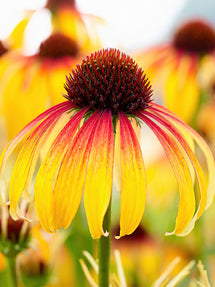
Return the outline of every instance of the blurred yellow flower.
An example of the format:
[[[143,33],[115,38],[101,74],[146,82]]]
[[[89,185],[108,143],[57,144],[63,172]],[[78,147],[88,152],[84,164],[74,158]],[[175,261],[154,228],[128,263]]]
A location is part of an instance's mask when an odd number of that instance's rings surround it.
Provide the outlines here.
[[[197,127],[200,132],[208,139],[211,144],[215,144],[215,102],[211,102],[211,103],[203,105],[201,108],[197,117]]]
[[[201,62],[205,55],[213,53],[215,50],[215,32],[211,24],[199,19],[195,19],[182,25],[176,31],[172,40],[170,43],[160,45],[145,51],[137,52],[135,58],[146,70],[154,86],[162,87],[164,97],[164,104],[172,111],[178,115],[186,122],[191,123],[192,121],[198,106],[200,98],[200,89],[197,77]]]
[[[2,75],[0,79],[2,102],[3,103],[2,112],[5,117],[8,135],[9,139],[15,136],[19,130],[37,115],[42,112],[50,106],[60,102],[63,92],[63,84],[65,81],[65,74],[69,72],[80,60],[82,53],[77,45],[77,43],[70,38],[60,33],[55,33],[41,43],[38,53],[32,56],[25,56],[18,54],[15,52],[8,52],[4,57],[0,63],[0,74]]]
[[[169,263],[176,257],[180,257],[181,261],[177,269],[176,267],[172,275],[176,275],[183,265],[189,262],[190,260],[189,256],[186,252],[182,247],[178,246],[173,242],[165,242],[156,237],[148,234],[141,224],[134,232],[133,234],[128,237],[124,237],[118,240],[112,240],[113,248],[119,250],[121,256],[123,268],[126,276],[126,280],[129,286],[153,286],[153,283],[158,276],[164,271]]]
[[[103,220],[110,202],[112,191],[114,164],[118,165],[119,175],[121,182],[121,194],[120,237],[131,234],[138,226],[143,216],[146,198],[146,176],[143,158],[138,138],[132,126],[135,120],[139,127],[145,124],[151,129],[160,142],[171,164],[178,183],[180,197],[175,228],[171,234],[183,236],[192,230],[196,221],[210,204],[213,198],[215,185],[214,181],[215,165],[212,153],[205,142],[197,133],[164,107],[154,103],[151,98],[152,92],[150,84],[146,76],[133,59],[118,50],[112,49],[106,49],[94,53],[87,57],[69,74],[65,85],[67,101],[53,107],[41,114],[27,125],[9,144],[1,156],[1,171],[0,180],[4,182],[4,176],[10,183],[9,189],[1,189],[3,199],[9,196],[11,216],[15,219],[25,217],[20,211],[19,206],[26,194],[30,197],[34,194],[37,214],[43,228],[49,232],[68,227],[73,219],[80,204],[84,189],[84,202],[87,219],[91,235],[95,239],[107,234],[103,227]],[[25,137],[25,140],[19,153],[11,175],[6,172],[10,154]],[[194,152],[194,142],[205,157],[208,169],[204,172],[200,165]],[[30,189],[34,184],[34,191]],[[193,185],[197,187],[196,193]]]

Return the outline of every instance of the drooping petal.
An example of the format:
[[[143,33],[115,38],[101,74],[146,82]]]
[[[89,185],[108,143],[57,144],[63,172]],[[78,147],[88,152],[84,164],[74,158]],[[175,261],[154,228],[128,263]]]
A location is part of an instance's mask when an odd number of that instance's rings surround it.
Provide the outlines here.
[[[3,178],[3,173],[4,173],[6,169],[6,165],[11,154],[14,150],[19,144],[35,126],[36,126],[43,120],[47,117],[50,116],[61,108],[66,107],[69,109],[73,107],[71,103],[67,101],[66,101],[49,109],[38,116],[34,119],[20,131],[16,137],[10,142],[1,155],[0,160],[0,181],[2,181],[4,177]],[[6,191],[5,189],[4,191],[0,191],[5,193]],[[3,203],[1,202],[0,202],[1,205]],[[8,196],[5,197],[8,198]]]
[[[174,112],[178,115],[186,122],[190,122],[193,117],[197,107],[199,98],[199,89],[197,84],[196,77],[198,61],[198,56],[182,56],[177,55],[174,65],[171,65],[168,76],[166,81],[165,100],[166,105],[170,110]]]
[[[120,221],[120,236],[129,235],[136,229],[140,222],[144,212],[145,207],[146,195],[146,177],[143,159],[140,147],[136,136],[132,126],[127,117],[124,113],[119,113],[120,127],[120,134],[121,156],[122,179],[121,198]]]
[[[198,207],[195,214],[189,224],[185,229],[184,231],[176,235],[181,235],[183,236],[187,234],[193,229],[195,222],[200,215],[204,210],[206,208],[207,196],[207,189],[206,180],[204,174],[200,165],[197,159],[194,154],[185,140],[181,135],[178,130],[176,130],[172,124],[165,119],[166,120],[161,119],[161,116],[159,116],[159,120],[154,114],[152,118],[156,118],[163,126],[165,128],[170,131],[170,132],[178,141],[186,152],[193,167],[196,176],[198,189],[199,193],[199,200]]]
[[[185,138],[184,138],[180,132],[180,129],[178,129],[174,126],[173,122],[166,117],[164,119],[163,115],[156,111],[155,113],[153,110],[153,118],[156,118],[159,122],[160,123],[179,141],[185,150],[189,157],[194,169],[196,176],[199,189],[200,197],[199,207],[197,211],[197,218],[200,216],[206,207],[207,199],[207,192],[206,179],[201,167],[195,155],[191,149]],[[185,131],[187,126],[188,125],[185,125]],[[180,122],[180,121],[177,116],[178,121]]]
[[[38,127],[34,130],[26,141],[18,155],[17,159],[14,166],[10,181],[9,198],[11,203],[10,206],[10,210],[11,216],[15,219],[17,219],[17,215],[16,212],[18,204],[19,199],[22,193],[28,186],[25,185],[30,183],[28,180],[29,175],[33,176],[33,172],[32,172],[35,168],[40,152],[38,145],[42,147],[44,142],[47,144],[48,141],[52,142],[52,138],[56,136],[61,126],[68,120],[69,114],[64,114],[68,109],[67,105],[59,109],[46,118]],[[63,114],[64,120],[62,117]]]
[[[144,111],[144,114],[152,118],[159,123],[163,129],[169,133],[181,146],[186,153],[188,157],[187,162],[189,169],[191,165],[196,176],[199,195],[198,207],[192,219],[186,228],[179,235],[185,235],[193,229],[195,222],[200,216],[207,207],[211,201],[214,193],[214,181],[211,177],[212,172],[214,172],[214,162],[212,154],[209,148],[205,142],[190,128],[171,112],[164,108],[156,104],[152,104],[148,111]],[[208,163],[209,183],[207,185],[206,179],[206,175],[204,174],[202,169],[192,149],[185,137],[186,132],[189,132],[193,139],[198,145],[205,155],[206,159]],[[183,126],[184,131],[181,132]]]
[[[53,231],[53,215],[54,211],[53,194],[53,188],[60,165],[63,158],[69,146],[72,142],[72,140],[85,113],[88,110],[85,108],[78,112],[74,115],[60,132],[51,146],[38,172],[35,183],[35,202],[38,213],[41,214],[43,211],[43,217],[46,217],[45,224],[43,224],[46,230]],[[45,208],[42,203],[46,204]],[[40,210],[42,206],[42,212]],[[44,195],[44,190],[46,191]]]
[[[114,152],[114,136],[112,122],[112,118],[111,111],[107,111],[105,110],[102,115],[98,124],[95,131],[86,174],[85,191],[84,200],[87,219],[91,235],[95,239],[100,238],[100,236],[105,234],[106,230],[103,231],[103,220],[110,201],[112,189],[113,162]]]
[[[162,115],[174,125],[175,127],[188,133],[192,136],[194,141],[198,146],[199,148],[203,153],[206,159],[207,164],[207,168],[208,176],[207,174],[208,179],[207,198],[207,203],[206,208],[211,204],[214,196],[215,188],[215,176],[214,178],[215,170],[215,164],[214,157],[209,147],[200,135],[194,130],[190,127],[184,123],[175,115],[167,109],[156,104],[153,104],[153,109],[162,113]],[[200,213],[198,217],[201,215]]]
[[[179,188],[180,198],[178,209],[178,211],[174,233],[178,235],[183,232],[192,219],[195,211],[195,196],[192,179],[191,173],[187,164],[186,155],[185,151],[182,148],[169,134],[165,132],[155,123],[149,118],[143,115],[139,115],[142,120],[148,125],[155,134],[159,140],[162,145],[171,164],[177,180]]]
[[[73,140],[62,161],[55,184],[53,181],[53,205],[48,208],[52,208],[52,226],[50,226],[50,220],[47,216],[47,212],[45,210],[47,207],[46,201],[43,196],[43,191],[38,189],[35,195],[35,204],[38,216],[42,226],[47,232],[52,232],[62,227],[66,229],[70,224],[76,213],[81,201],[84,185],[88,158],[92,143],[92,138],[98,121],[100,116],[100,112],[95,112],[84,124],[80,129]]]

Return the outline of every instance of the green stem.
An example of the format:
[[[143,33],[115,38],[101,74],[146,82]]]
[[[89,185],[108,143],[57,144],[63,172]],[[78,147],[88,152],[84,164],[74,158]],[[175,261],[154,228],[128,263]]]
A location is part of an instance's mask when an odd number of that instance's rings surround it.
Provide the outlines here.
[[[105,216],[103,226],[104,232],[108,231],[109,233],[108,237],[102,236],[99,240],[98,245],[98,249],[99,269],[99,287],[109,287],[109,267],[111,248],[111,201]]]
[[[18,286],[17,283],[16,265],[16,256],[7,256],[5,257],[7,262],[8,275],[10,282],[8,286],[12,287],[16,287]]]

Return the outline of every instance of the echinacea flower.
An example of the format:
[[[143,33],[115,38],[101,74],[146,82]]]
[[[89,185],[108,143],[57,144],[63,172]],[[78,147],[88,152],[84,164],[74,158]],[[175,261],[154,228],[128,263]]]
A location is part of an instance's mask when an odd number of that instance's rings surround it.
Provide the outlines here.
[[[154,85],[158,85],[163,90],[164,98],[164,104],[172,111],[182,118],[186,123],[191,123],[198,107],[200,100],[200,95],[201,91],[197,75],[200,68],[201,62],[204,57],[215,52],[215,32],[211,24],[199,19],[194,19],[180,26],[176,31],[171,42],[170,43],[162,44],[142,52],[138,52],[135,58],[146,70],[149,77],[152,81]]]
[[[67,77],[65,87],[67,100],[49,109],[34,119],[11,141],[1,156],[1,171],[0,180],[10,180],[10,189],[1,190],[3,199],[9,196],[10,212],[13,219],[24,218],[19,207],[25,196],[32,197],[32,187],[34,183],[34,195],[37,214],[43,228],[50,233],[62,228],[67,228],[71,223],[81,202],[83,191],[86,216],[91,235],[95,239],[107,234],[103,227],[103,220],[111,199],[113,180],[113,176],[121,180],[120,237],[131,234],[138,226],[143,216],[146,198],[146,179],[144,163],[139,141],[133,126],[137,124],[139,129],[144,122],[154,133],[162,145],[171,163],[178,182],[180,197],[175,229],[172,233],[182,236],[190,232],[193,228],[195,222],[212,201],[214,193],[214,175],[215,169],[214,160],[210,150],[207,145],[197,133],[164,107],[154,103],[152,99],[152,89],[146,76],[131,57],[114,49],[105,49],[94,53],[84,59],[81,64],[76,66]],[[18,155],[11,176],[7,169],[10,154],[22,141],[22,147]],[[205,156],[208,169],[203,171],[195,155],[194,143]]]
[[[37,115],[52,105],[54,105],[60,102],[63,91],[63,83],[67,72],[79,62],[82,52],[75,41],[68,37],[60,33],[56,33],[49,36],[46,40],[41,43],[39,50],[35,55],[30,56],[26,56],[13,52],[8,52],[0,63],[0,71],[2,70],[0,81],[3,107],[3,115],[5,116],[8,135],[9,139],[15,136],[21,128],[34,118]]]

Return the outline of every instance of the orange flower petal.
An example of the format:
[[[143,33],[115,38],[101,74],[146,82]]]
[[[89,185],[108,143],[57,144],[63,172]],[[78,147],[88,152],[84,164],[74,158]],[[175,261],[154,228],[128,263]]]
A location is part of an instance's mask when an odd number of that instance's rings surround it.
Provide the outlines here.
[[[14,150],[19,144],[35,126],[37,126],[42,120],[51,115],[63,107],[68,107],[68,109],[72,108],[73,107],[71,103],[67,101],[66,101],[49,109],[38,116],[22,129],[14,139],[10,142],[1,155],[0,160],[0,185],[1,183],[5,177],[5,172],[7,169],[7,164],[10,156]],[[6,190],[0,191],[4,193],[4,198],[8,198],[8,196]],[[7,179],[8,171],[7,173],[6,177]],[[0,202],[1,205],[4,202]]]
[[[39,194],[35,195],[35,201],[37,201],[37,213],[43,227],[48,231],[53,231],[62,227],[66,229],[70,224],[76,213],[81,201],[84,185],[87,165],[89,153],[91,149],[93,135],[100,116],[100,112],[95,112],[84,124],[80,129],[73,140],[63,159],[56,181],[55,185],[53,188],[53,205],[52,209],[53,215],[52,229],[49,228],[49,220],[44,209],[46,208],[46,201],[43,197],[43,193],[41,189]]]
[[[213,172],[215,171],[214,160],[211,151],[207,145],[199,135],[184,123],[176,116],[165,108],[160,106],[156,104],[152,104],[152,106],[146,111],[143,113],[151,117],[159,123],[181,146],[186,153],[189,160],[187,161],[188,167],[192,166],[196,176],[199,195],[199,200],[198,207],[192,219],[189,224],[184,231],[176,235],[185,235],[193,229],[195,221],[196,221],[211,202],[214,194],[214,180],[212,177]],[[192,149],[193,147],[190,146],[185,137],[186,133],[190,133],[189,138],[191,135],[193,139],[199,146],[199,147],[203,152],[206,158],[208,166],[209,181],[207,185],[206,179],[206,175],[203,171]]]
[[[52,144],[46,157],[42,163],[37,175],[35,185],[35,203],[37,211],[40,219],[42,213],[46,220],[42,220],[44,229],[51,232],[54,228],[53,219],[54,208],[53,197],[53,188],[60,165],[65,154],[68,148],[71,144],[72,140],[85,113],[88,110],[85,108],[75,114],[60,132]],[[46,204],[49,203],[45,208],[42,204]],[[44,196],[44,190],[46,191]]]
[[[18,204],[19,199],[24,189],[28,195],[29,194],[30,184],[34,173],[38,158],[40,154],[40,150],[39,145],[43,147],[43,143],[52,142],[52,138],[56,136],[63,124],[67,121],[69,116],[68,114],[62,115],[65,111],[69,110],[67,106],[65,106],[53,113],[48,117],[34,130],[26,141],[18,155],[17,159],[14,166],[10,181],[9,198],[11,203],[10,206],[10,211],[11,215],[14,219],[18,219],[16,212]]]

